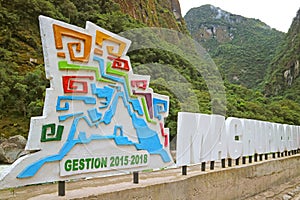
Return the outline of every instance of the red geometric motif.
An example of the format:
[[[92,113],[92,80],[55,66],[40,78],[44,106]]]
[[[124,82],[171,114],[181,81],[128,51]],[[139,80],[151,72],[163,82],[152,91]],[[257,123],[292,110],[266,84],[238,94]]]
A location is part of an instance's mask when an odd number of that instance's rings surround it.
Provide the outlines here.
[[[63,81],[63,85],[64,93],[88,93],[88,89],[87,82],[85,81],[71,80],[74,79],[85,79],[94,80],[94,77],[92,76],[62,76]],[[81,84],[82,86],[82,90],[78,89],[78,86],[74,85],[76,82],[76,84]]]
[[[164,141],[164,147],[168,147],[168,143],[169,139],[168,138],[168,134],[165,134],[164,129],[164,127],[162,123],[160,123],[160,125],[161,133],[165,140]]]
[[[140,88],[145,90],[147,86],[147,80],[132,80],[131,82],[131,86],[134,87]]]
[[[128,61],[123,59],[117,58],[113,60],[112,68],[115,68],[124,70],[128,71],[130,70],[129,67]]]

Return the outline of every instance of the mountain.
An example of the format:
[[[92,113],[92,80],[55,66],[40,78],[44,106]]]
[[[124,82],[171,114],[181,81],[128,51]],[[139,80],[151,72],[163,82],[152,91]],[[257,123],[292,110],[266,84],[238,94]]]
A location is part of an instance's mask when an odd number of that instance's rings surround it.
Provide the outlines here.
[[[87,20],[90,21],[112,32],[117,33],[135,28],[150,26],[156,26],[186,32],[185,24],[180,12],[180,6],[177,0],[152,0],[148,1],[102,0],[25,0],[11,0],[7,1],[0,1],[0,83],[1,87],[0,94],[0,137],[6,137],[17,134],[27,135],[30,116],[40,116],[42,112],[45,89],[50,84],[45,78],[43,62],[43,58],[39,28],[38,16],[43,15],[79,26],[84,27]]]
[[[282,95],[287,98],[295,100],[300,103],[300,77],[299,79],[300,71],[299,65],[300,59],[300,9],[299,9],[295,18],[294,18],[290,28],[279,51],[271,62],[268,75],[267,82],[265,86],[265,92],[267,96],[275,96]]]
[[[127,13],[133,18],[146,24],[150,27],[162,27],[171,29],[183,32],[187,32],[184,20],[181,14],[181,10],[180,5],[178,0],[152,0],[148,1],[140,0],[113,0],[119,4],[121,9],[123,13]]]
[[[8,1],[0,1],[0,131],[0,138],[20,134],[27,137],[30,116],[42,116],[45,89],[49,86],[49,82],[45,77],[38,21],[38,16],[43,15],[82,27],[85,26],[86,21],[90,21],[114,33],[118,33],[141,27],[156,26],[178,31],[170,37],[167,33],[161,37],[168,42],[161,42],[155,38],[146,38],[147,32],[135,33],[131,35],[139,37],[144,49],[134,50],[129,52],[131,63],[135,73],[151,75],[150,86],[155,92],[170,96],[170,112],[165,124],[170,130],[171,139],[176,135],[177,121],[177,113],[181,111],[188,112],[198,112],[212,114],[214,106],[219,105],[220,99],[212,99],[207,82],[204,80],[202,72],[206,72],[206,78],[220,86],[210,75],[210,70],[199,72],[189,61],[189,54],[194,46],[194,42],[180,41],[179,38],[190,37],[187,31],[186,24],[181,16],[178,0],[125,0],[25,0],[12,0]],[[226,116],[255,119],[291,124],[300,124],[300,105],[294,101],[281,97],[267,98],[260,92],[246,87],[256,87],[262,82],[267,67],[284,35],[285,34],[272,29],[258,20],[245,18],[241,16],[234,15],[211,6],[204,6],[202,12],[196,12],[199,8],[191,10],[186,17],[199,16],[187,20],[194,20],[197,25],[188,24],[192,34],[209,52],[224,74],[224,81],[226,89]],[[154,43],[153,48],[146,46],[150,43]],[[182,46],[185,51],[178,53]],[[292,86],[296,84],[297,78],[293,82]],[[270,78],[272,73],[267,73]],[[295,89],[293,94],[297,94]],[[282,55],[286,55],[283,51]]]
[[[186,21],[187,27],[193,38],[203,46],[207,50],[221,70],[227,80],[228,80],[232,83],[239,84],[249,88],[257,88],[264,80],[267,70],[268,65],[271,61],[285,34],[269,27],[269,26],[257,19],[246,18],[242,16],[232,14],[214,6],[210,5],[205,5],[200,7],[191,9],[184,18]]]
[[[144,1],[106,0],[88,0],[84,1],[78,0],[29,0],[24,4],[24,0],[12,0],[10,1],[0,1],[0,26],[1,30],[0,34],[1,38],[0,44],[2,49],[15,52],[11,56],[18,59],[14,59],[18,64],[31,65],[30,58],[37,59],[37,63],[42,63],[42,53],[40,41],[38,19],[38,15],[44,15],[83,27],[86,21],[94,22],[104,28],[117,33],[134,28],[149,26],[153,26],[167,28],[179,31],[185,31],[184,19],[181,16],[178,0],[156,0],[145,3]]]

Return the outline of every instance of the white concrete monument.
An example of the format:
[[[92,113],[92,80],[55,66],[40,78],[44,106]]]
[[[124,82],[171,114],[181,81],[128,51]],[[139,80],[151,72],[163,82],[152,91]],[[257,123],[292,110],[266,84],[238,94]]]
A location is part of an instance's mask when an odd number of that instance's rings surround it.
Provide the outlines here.
[[[90,22],[86,22],[86,28],[84,29],[40,15],[40,25],[45,64],[46,76],[50,81],[50,86],[46,92],[43,116],[31,118],[30,129],[26,149],[31,153],[20,158],[9,168],[0,175],[0,188],[5,188],[45,182],[60,181],[71,179],[100,176],[140,170],[158,168],[174,165],[169,150],[169,131],[164,126],[164,118],[168,117],[169,105],[169,97],[157,94],[149,87],[150,76],[135,75],[132,70],[129,58],[126,53],[130,45],[131,41],[105,30]]]

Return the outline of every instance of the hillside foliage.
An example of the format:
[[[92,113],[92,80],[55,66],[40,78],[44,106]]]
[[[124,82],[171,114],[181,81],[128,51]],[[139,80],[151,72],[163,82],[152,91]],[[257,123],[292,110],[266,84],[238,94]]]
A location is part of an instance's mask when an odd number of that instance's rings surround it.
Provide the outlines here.
[[[266,96],[277,96],[279,95],[296,101],[300,103],[299,93],[300,89],[299,69],[300,65],[300,9],[299,9],[296,16],[293,20],[292,24],[289,30],[284,39],[284,41],[280,47],[278,52],[271,61],[268,69],[268,73],[266,79],[265,90]]]
[[[211,5],[205,5],[198,8],[194,8],[189,11],[184,18],[193,38],[206,48],[228,81],[232,83],[242,85],[248,88],[256,89],[260,88],[266,76],[267,68],[283,39],[285,33],[283,33],[271,28],[267,25],[259,20],[255,19],[247,18],[229,13]]]
[[[79,26],[84,27],[86,21],[90,21],[112,32],[119,33],[136,28],[146,27],[146,24],[124,13],[117,1],[109,0],[20,0],[0,1],[0,82],[1,86],[0,95],[0,137],[7,137],[18,134],[27,136],[30,117],[42,115],[42,111],[45,91],[49,84],[45,77],[41,43],[39,34],[38,15],[44,15]],[[237,39],[232,43],[221,43],[214,40],[207,41],[206,48],[217,48],[209,51],[217,64],[223,66],[221,75],[225,78],[226,104],[222,104],[227,116],[232,116],[265,120],[283,123],[300,124],[300,107],[298,103],[280,97],[266,98],[261,92],[248,89],[244,86],[257,87],[266,72],[258,71],[270,60],[277,45],[273,43],[274,37],[279,41],[283,34],[260,27],[261,31],[265,30],[263,38],[257,33],[255,33],[245,26],[244,36]],[[170,128],[172,138],[176,135],[177,121],[177,113],[181,111],[209,113],[218,113],[218,110],[213,110],[218,100],[212,101],[208,86],[201,73],[190,64],[189,59],[175,54],[179,50],[174,46],[168,46],[169,51],[156,48],[141,49],[129,52],[135,74],[151,74],[151,81],[150,85],[156,92],[170,96],[170,113],[165,125]],[[234,85],[230,77],[236,73],[239,78],[246,82],[236,81]],[[259,21],[249,21],[257,26],[266,26]],[[241,39],[250,41],[244,46],[239,43]],[[247,73],[239,74],[248,67]],[[265,51],[272,48],[267,56]],[[163,12],[173,13],[169,9]],[[159,45],[168,45],[161,42]],[[168,66],[167,69],[160,66]],[[181,32],[185,33],[184,27]],[[173,28],[167,26],[163,28]]]

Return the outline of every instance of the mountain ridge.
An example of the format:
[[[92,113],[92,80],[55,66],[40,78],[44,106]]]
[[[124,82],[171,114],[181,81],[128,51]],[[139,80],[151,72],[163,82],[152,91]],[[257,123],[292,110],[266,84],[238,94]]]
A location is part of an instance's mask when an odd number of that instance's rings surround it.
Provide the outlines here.
[[[181,10],[177,0],[151,0],[148,4],[143,3],[141,9],[151,14],[151,9],[160,10],[160,12],[157,11],[158,16],[148,20],[147,23],[141,18],[135,18],[127,14],[128,8],[122,6],[124,2],[130,3],[129,1],[117,0],[50,0],[27,0],[25,4],[23,0],[12,0],[10,1],[0,1],[0,83],[1,87],[0,94],[0,130],[1,128],[0,138],[18,134],[27,136],[29,125],[29,118],[32,116],[40,116],[42,112],[45,91],[50,82],[45,77],[43,62],[43,55],[39,30],[39,25],[38,16],[43,15],[81,27],[85,26],[86,21],[90,21],[106,29],[115,33],[119,33],[131,29],[145,27],[150,24],[172,29],[178,31],[185,31],[185,25],[180,15],[176,17],[173,9]],[[130,1],[132,4],[131,10],[142,17],[143,13],[138,13],[139,9],[135,9],[140,5],[135,1]],[[157,1],[161,2],[156,5]]]
[[[262,83],[266,74],[266,67],[275,54],[275,51],[281,43],[284,33],[271,28],[271,27],[257,19],[248,18],[230,13],[208,4],[197,8],[192,8],[184,17],[188,28],[193,38],[202,45],[210,54],[225,76],[231,83],[240,84],[249,88],[258,88]]]
[[[300,102],[300,98],[294,97],[299,95],[292,95],[294,94],[299,94],[298,89],[299,91],[299,73],[300,51],[300,7],[295,17],[281,46],[279,51],[270,64],[269,69],[267,80],[265,86],[265,92],[267,96],[273,96],[282,95],[297,101]]]
[[[0,138],[19,134],[27,136],[29,125],[29,117],[34,116],[41,116],[45,90],[49,84],[45,77],[41,44],[37,17],[43,15],[82,27],[84,27],[86,21],[90,21],[114,33],[125,32],[132,29],[153,26],[157,23],[162,28],[171,29],[189,36],[184,19],[180,19],[180,7],[177,0],[150,0],[146,3],[141,1],[107,0],[50,0],[27,0],[26,4],[21,0],[13,0],[9,1],[0,1],[0,82],[1,86],[0,95],[0,130],[1,128]],[[226,116],[245,118],[292,124],[300,124],[300,105],[293,101],[279,96],[267,98],[260,91],[248,88],[252,87],[256,89],[263,82],[268,61],[272,59],[275,54],[284,34],[272,31],[269,27],[258,20],[243,20],[242,16],[228,15],[215,9],[214,19],[219,14],[219,19],[228,19],[233,22],[256,25],[261,32],[257,33],[251,28],[244,26],[243,37],[235,35],[239,29],[233,26],[222,28],[229,21],[223,21],[219,28],[212,26],[204,30],[205,35],[198,34],[198,38],[205,40],[199,43],[206,47],[225,78],[224,72],[229,72],[233,84],[224,79],[227,100],[226,111]],[[212,101],[205,81],[199,72],[184,58],[177,55],[175,50],[165,51],[159,48],[153,49],[148,48],[137,51],[132,51],[128,54],[134,71],[140,74],[151,75],[151,88],[156,92],[170,97],[170,113],[166,121],[166,125],[170,130],[171,138],[176,135],[177,121],[177,113],[182,111],[212,114],[212,108],[218,101]],[[256,62],[265,71],[261,72],[245,67],[252,66]],[[150,63],[159,66],[167,66],[171,70],[167,72],[161,67],[153,69],[154,65],[145,66]],[[130,13],[121,2],[132,5]],[[146,12],[150,15],[156,14],[146,20],[143,16]],[[173,44],[177,36],[166,38]],[[144,41],[145,35],[141,34],[141,42],[147,43],[152,41]],[[252,84],[240,84],[243,79]],[[253,76],[248,80],[244,78],[249,74]],[[179,97],[171,88],[179,92]],[[256,50],[263,51],[257,54]],[[296,94],[295,89],[291,95]],[[250,47],[255,42],[256,46]],[[161,46],[166,44],[157,43]],[[151,74],[151,70],[156,72]],[[186,45],[187,50],[190,46]]]
[[[146,2],[142,0],[113,0],[119,4],[122,12],[128,14],[135,19],[140,21],[146,24],[150,27],[161,27],[168,28],[182,32],[188,33],[185,27],[185,23],[181,14],[181,8],[178,0],[167,0],[163,1],[155,0],[150,0]]]

